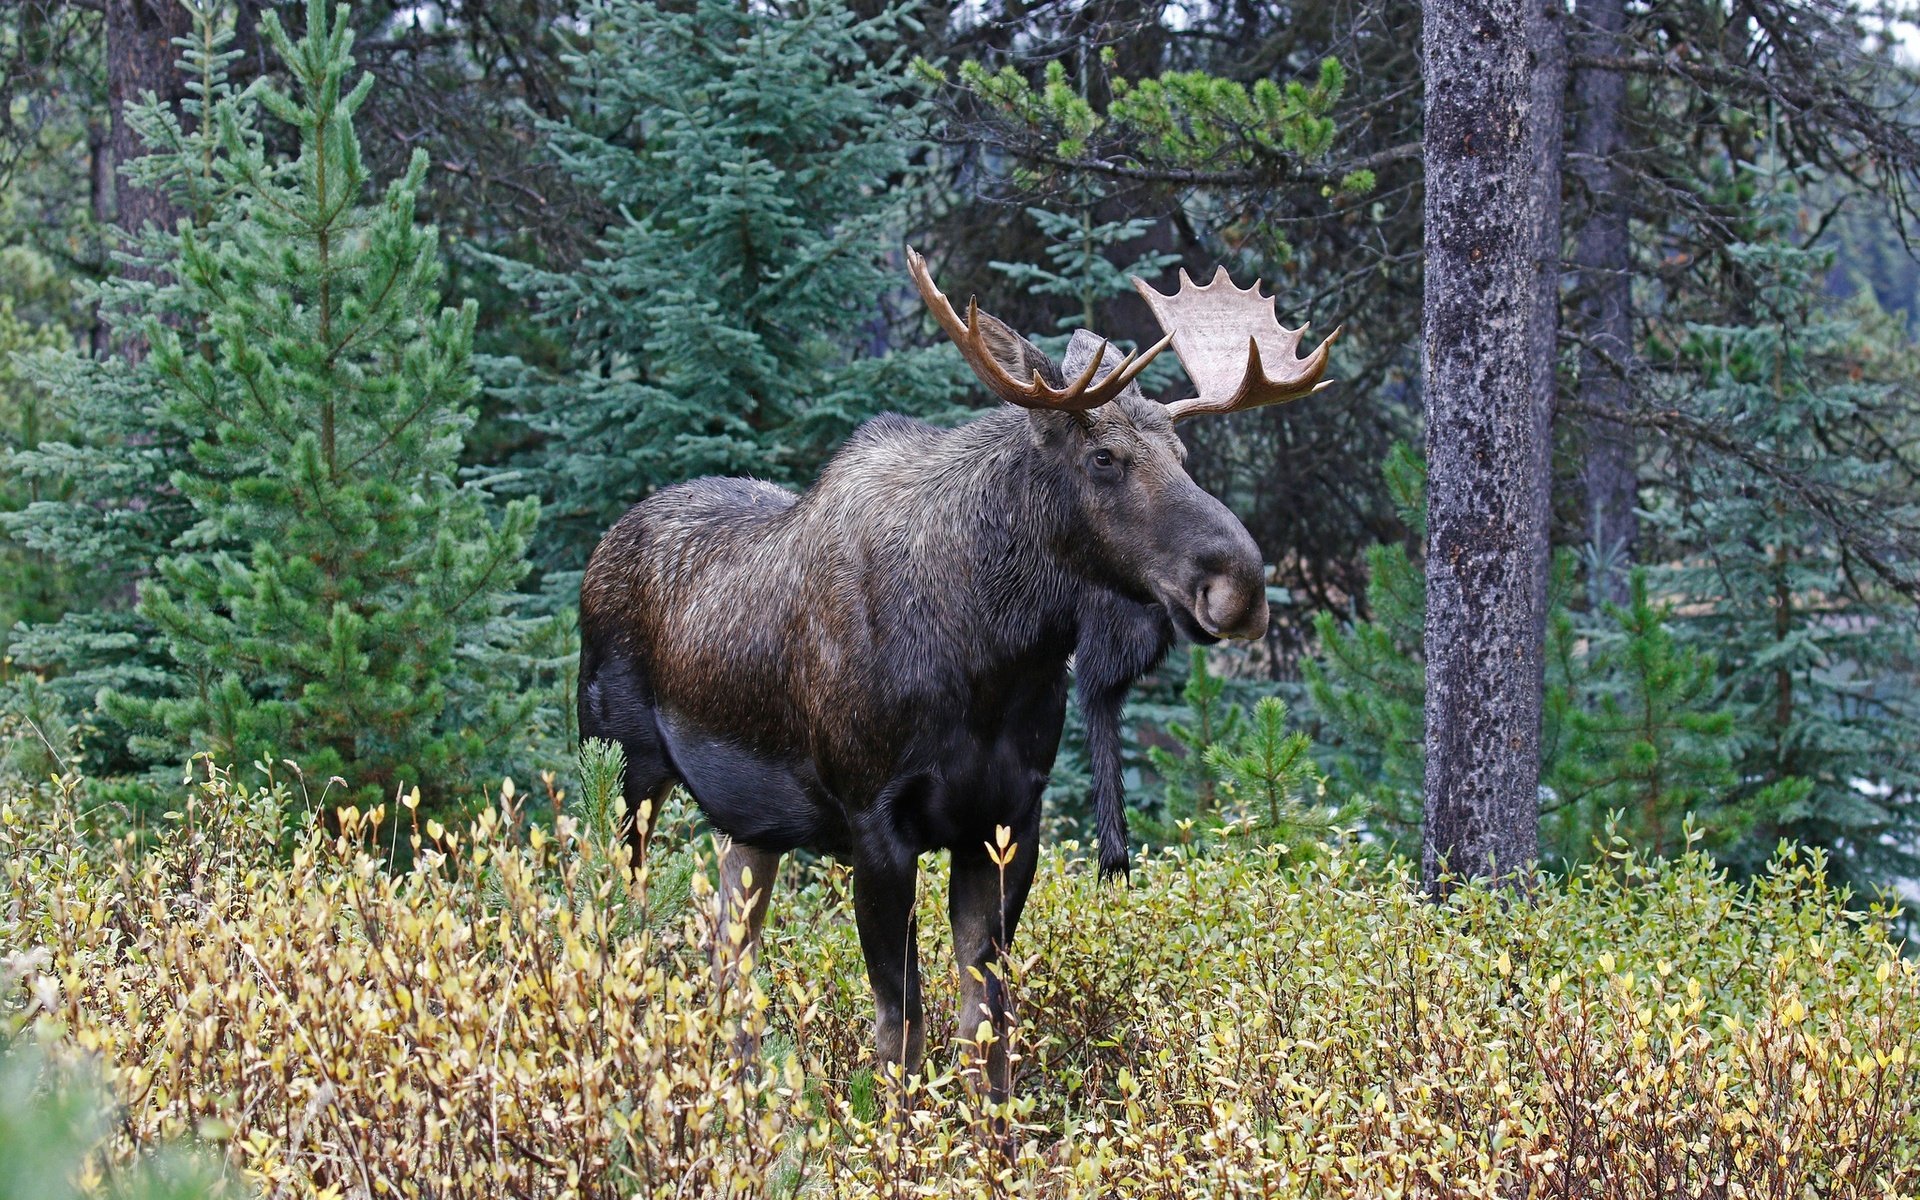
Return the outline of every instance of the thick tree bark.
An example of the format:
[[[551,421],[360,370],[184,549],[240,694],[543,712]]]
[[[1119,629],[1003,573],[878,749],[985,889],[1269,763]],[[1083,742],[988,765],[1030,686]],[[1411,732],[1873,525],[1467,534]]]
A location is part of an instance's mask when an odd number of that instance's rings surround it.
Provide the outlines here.
[[[1550,416],[1553,398],[1558,275],[1560,122],[1565,74],[1564,37],[1554,4],[1540,0],[1427,1],[1424,10],[1423,47],[1426,67],[1424,356],[1429,480],[1425,831],[1422,870],[1429,891],[1438,894],[1443,869],[1462,877],[1516,878],[1537,856],[1539,757],[1545,617]]]
[[[1589,412],[1623,412],[1628,405],[1632,354],[1631,269],[1627,203],[1617,159],[1622,147],[1626,81],[1624,72],[1585,65],[1574,73],[1572,87],[1576,107],[1572,167],[1580,182],[1586,213],[1575,247],[1578,330],[1582,339],[1578,386],[1582,408]],[[1636,456],[1631,425],[1600,415],[1584,420],[1585,455],[1582,467],[1588,538],[1598,556],[1591,586],[1596,599],[1625,605],[1629,598],[1629,574],[1638,541]],[[1584,62],[1614,59],[1624,54],[1625,0],[1578,0],[1574,39]]]
[[[112,119],[110,141],[115,220],[119,228],[134,236],[149,222],[171,231],[179,213],[167,196],[155,190],[133,187],[119,171],[124,165],[145,152],[125,118],[126,107],[151,92],[162,102],[175,106],[185,95],[185,78],[176,65],[181,52],[172,39],[189,35],[192,28],[190,13],[178,0],[105,0],[109,105]]]

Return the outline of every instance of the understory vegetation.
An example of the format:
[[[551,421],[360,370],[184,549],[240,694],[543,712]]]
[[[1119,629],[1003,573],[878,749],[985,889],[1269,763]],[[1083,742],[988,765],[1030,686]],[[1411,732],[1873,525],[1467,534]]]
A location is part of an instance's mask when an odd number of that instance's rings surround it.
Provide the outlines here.
[[[143,854],[80,805],[74,777],[9,790],[0,809],[7,1038],[45,1063],[35,1087],[68,1097],[97,1076],[113,1118],[86,1159],[58,1168],[100,1190],[149,1195],[153,1154],[232,1195],[554,1196],[791,1195],[1786,1197],[1911,1195],[1920,1182],[1920,972],[1887,936],[1887,915],[1831,888],[1820,855],[1786,850],[1750,883],[1733,882],[1698,852],[1656,861],[1616,843],[1564,879],[1539,879],[1531,905],[1473,887],[1432,905],[1399,863],[1335,841],[1310,858],[1230,832],[1142,856],[1127,887],[1102,886],[1076,843],[1048,849],[1007,978],[1017,1001],[1017,1099],[996,1111],[948,1046],[955,1018],[939,864],[923,880],[919,920],[928,979],[929,1070],[903,1083],[869,1057],[871,1006],[841,867],[794,863],[781,872],[765,950],[749,992],[711,986],[710,844],[674,812],[637,874],[613,834],[612,772],[590,758],[583,796],[548,778],[530,793],[503,780],[472,824],[448,829],[402,800],[362,811],[282,776],[256,787],[202,762]],[[762,1039],[757,1068],[741,1069],[732,1048],[743,1030]]]

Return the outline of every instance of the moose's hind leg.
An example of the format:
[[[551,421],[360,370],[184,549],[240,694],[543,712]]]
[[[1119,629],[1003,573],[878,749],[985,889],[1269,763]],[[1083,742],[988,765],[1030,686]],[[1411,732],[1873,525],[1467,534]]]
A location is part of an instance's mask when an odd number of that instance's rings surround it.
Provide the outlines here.
[[[772,887],[782,856],[780,852],[760,849],[737,842],[717,830],[713,836],[719,859],[720,871],[717,936],[713,958],[715,970],[721,973],[720,983],[728,984],[748,970],[757,954]]]
[[[744,1001],[750,990],[750,975],[758,954],[768,903],[782,854],[747,846],[716,832],[713,837],[719,857],[719,891],[712,961],[716,987],[733,993],[731,1000]],[[760,1033],[755,1023],[763,1018],[741,1006],[741,1026],[733,1047],[744,1063],[758,1057]]]
[[[668,796],[677,780],[667,758],[657,724],[653,690],[642,668],[623,655],[602,655],[584,646],[579,687],[578,716],[582,740],[595,737],[614,741],[622,747],[625,759],[623,793],[626,809],[624,834],[632,849],[632,864],[636,869],[644,860],[652,829]]]

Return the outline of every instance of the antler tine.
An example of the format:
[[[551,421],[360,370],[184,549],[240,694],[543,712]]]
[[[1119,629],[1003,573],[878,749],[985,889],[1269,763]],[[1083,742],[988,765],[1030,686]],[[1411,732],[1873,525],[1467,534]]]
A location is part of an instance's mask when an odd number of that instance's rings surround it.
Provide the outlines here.
[[[1098,382],[1094,380],[1105,354],[1105,347],[1076,379],[1061,388],[1051,387],[1036,368],[1029,382],[1018,379],[989,344],[989,337],[1010,348],[1018,344],[1017,334],[989,314],[980,311],[976,297],[970,297],[967,316],[964,324],[946,296],[935,285],[922,255],[907,247],[908,269],[925,304],[979,379],[1000,399],[1023,407],[1067,411],[1087,411],[1113,401],[1171,340],[1170,336],[1144,352],[1129,354],[1112,372]]]
[[[1196,285],[1182,268],[1179,289],[1172,295],[1162,295],[1136,276],[1131,280],[1169,336],[1199,394],[1167,405],[1170,418],[1177,421],[1205,413],[1229,413],[1293,400],[1331,385],[1321,379],[1326,369],[1330,348],[1342,330],[1336,329],[1303,359],[1295,355],[1306,326],[1290,330],[1278,324],[1272,298],[1261,296],[1258,281],[1246,289],[1236,288],[1222,265],[1207,285]],[[1265,364],[1275,362],[1279,373],[1269,376]]]
[[[1173,343],[1172,334],[1165,334],[1159,341],[1142,351],[1137,349],[1126,356],[1111,375],[1101,381],[1100,386],[1111,389],[1116,396],[1151,364],[1158,355]],[[1097,356],[1089,370],[1097,369],[1099,361]]]

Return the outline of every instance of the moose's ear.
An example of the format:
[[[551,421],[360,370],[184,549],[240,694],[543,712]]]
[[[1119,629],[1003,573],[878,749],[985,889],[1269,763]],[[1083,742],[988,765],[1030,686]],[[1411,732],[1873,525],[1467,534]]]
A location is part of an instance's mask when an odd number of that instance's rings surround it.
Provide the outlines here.
[[[1064,386],[1065,378],[1061,368],[1042,351],[1003,322],[984,312],[978,316],[982,343],[1001,367],[1016,380],[1030,380],[1037,373],[1045,383],[1054,388]],[[1073,433],[1091,428],[1092,418],[1089,412],[1034,407],[1027,410],[1034,441],[1040,445],[1053,445]]]
[[[1077,379],[1099,360],[1093,376],[1095,382],[1104,379],[1122,364],[1126,357],[1107,340],[1083,328],[1074,332],[1058,370],[1061,379]],[[1093,411],[1056,413],[1034,410],[1030,414],[1035,430],[1035,439],[1041,444],[1052,444],[1072,433],[1089,431],[1095,423]],[[1140,394],[1136,383],[1129,381],[1120,395]],[[1040,353],[1022,340],[1034,354]]]
[[[1060,369],[1046,354],[1003,322],[984,312],[978,315],[981,341],[1004,371],[1014,379],[1023,382],[1030,380],[1036,371],[1049,386],[1059,388],[1065,383]]]
[[[1098,360],[1099,366],[1094,370],[1093,379],[1095,383],[1104,380],[1128,361],[1128,356],[1106,339],[1083,328],[1074,331],[1059,369],[1065,378],[1077,378]],[[1145,399],[1136,380],[1130,379],[1118,396]]]
[[[970,299],[964,320],[933,282],[923,257],[909,246],[906,259],[916,287],[936,321],[959,348],[963,357],[983,384],[1001,400],[1030,409],[1091,410],[1111,402],[1171,341],[1170,335],[1143,354],[1129,355],[1102,384],[1095,384],[1090,370],[1068,383],[1047,357],[1004,323],[980,311],[977,302]]]
[[[1100,357],[1100,365],[1094,376],[1095,383],[1111,374],[1125,356],[1103,338],[1082,327],[1074,331],[1060,367],[1063,377],[1076,378],[1094,363],[1096,356]]]

